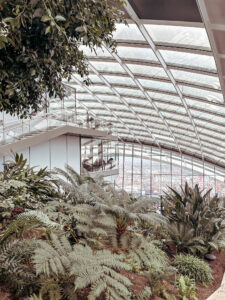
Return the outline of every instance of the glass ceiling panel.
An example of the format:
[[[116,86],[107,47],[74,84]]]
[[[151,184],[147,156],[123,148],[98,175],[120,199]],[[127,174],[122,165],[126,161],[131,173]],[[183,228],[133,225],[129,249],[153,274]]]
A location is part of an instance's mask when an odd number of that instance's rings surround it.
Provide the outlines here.
[[[169,105],[165,105],[164,103],[156,103],[157,107],[161,110],[164,111],[162,110],[166,110],[176,112],[182,114],[186,114],[186,111],[184,107],[171,104],[172,105],[167,104]]]
[[[190,27],[178,26],[165,25],[147,24],[145,27],[154,41],[157,42],[163,42],[172,43],[176,44],[190,46],[188,45],[194,46],[205,47],[209,49],[210,49],[210,46],[207,34],[205,28]]]
[[[169,118],[173,118],[171,119],[175,118],[173,119],[178,120],[181,122],[184,120],[184,121],[189,122],[190,122],[190,121],[189,117],[187,117],[183,115],[177,115],[171,112],[162,112],[162,113],[167,119],[167,117]]]
[[[199,117],[207,120],[211,120],[212,119],[212,115],[204,112],[197,112],[192,109],[190,109],[193,116]],[[215,120],[213,121],[219,122],[217,123],[222,122],[220,123],[224,122],[224,117],[215,116],[217,117],[213,119]]]
[[[166,62],[166,63],[179,65],[180,66],[186,66],[192,68],[202,68],[208,70],[216,71],[216,66],[215,61],[213,56],[202,55],[198,54],[181,52],[176,51],[164,50],[160,50],[160,51]]]
[[[116,88],[117,91],[122,95],[137,96],[143,97],[143,98],[145,97],[143,93],[142,94],[141,90],[128,88]]]
[[[120,73],[118,72],[122,73],[126,73],[124,69],[122,68],[120,64],[115,62],[116,63],[112,62],[103,62],[95,61],[91,61],[91,63],[99,72],[103,72]]]
[[[115,102],[120,103],[121,101],[117,96],[111,95],[100,95],[102,101],[107,102]]]
[[[179,97],[177,96],[166,94],[161,93],[157,92],[153,92],[149,91],[147,92],[152,99],[158,99],[168,101],[168,103],[172,103],[171,102],[175,103],[180,104],[181,101]]]
[[[139,30],[136,24],[131,24],[127,25],[123,24],[116,24],[116,30],[114,33],[113,38],[119,40],[126,40],[139,41],[143,41],[145,40],[143,36]]]
[[[208,128],[212,130],[216,130],[221,131],[221,124],[215,125],[217,124],[213,124],[209,122],[212,118],[212,120],[215,121],[215,118],[213,118],[212,117],[212,115],[210,119],[204,121],[204,120],[195,119],[195,124],[198,125],[205,127],[206,129]]]
[[[154,110],[150,107],[146,106],[145,108],[144,106],[144,113],[147,114],[152,115],[150,114],[154,113]],[[139,107],[135,106],[134,108],[133,106],[134,111],[139,113],[139,115],[143,113],[143,107]]]
[[[174,92],[174,93],[176,92],[174,87],[172,83],[163,82],[157,81],[153,81],[146,79],[139,79],[139,81],[144,88],[152,89],[156,89],[161,90]]]
[[[150,106],[150,104],[149,100],[141,99],[129,98],[125,97],[125,98],[128,103],[129,104],[134,105],[138,105],[136,106],[141,105],[146,106]]]
[[[212,88],[220,90],[220,85],[219,78],[216,76],[212,76],[194,73],[188,72],[187,71],[175,70],[171,69],[171,71],[173,75],[176,80],[180,80],[196,84],[205,85],[205,84],[211,86]]]
[[[127,65],[132,72],[136,75],[141,75],[148,76],[154,78],[161,78],[168,79],[168,77],[166,73],[162,67],[156,67],[143,65],[127,64]]]
[[[223,97],[222,93],[218,92],[208,91],[201,89],[191,87],[180,85],[179,86],[180,88],[183,93],[190,96],[201,97],[205,98],[209,101],[212,101],[222,103],[223,101]]]
[[[111,57],[111,55],[107,50],[100,48],[99,47],[95,48],[95,52],[94,49],[92,52],[90,48],[82,45],[82,46],[79,47],[79,50],[82,50],[86,56],[87,55],[89,57],[97,57],[95,56],[102,57]]]
[[[108,87],[106,86],[101,86],[103,85],[99,86],[95,85],[90,85],[89,88],[92,92],[97,93],[113,94],[112,90]]]
[[[225,114],[225,107],[221,105],[216,105],[216,103],[208,103],[197,101],[193,99],[186,98],[186,100],[187,104],[191,107],[195,107],[201,109],[205,109],[216,113],[217,112],[223,114]]]
[[[118,76],[104,75],[104,78],[111,84],[118,84],[132,86],[136,86],[135,82],[129,77]]]
[[[126,59],[144,60],[155,61],[157,62],[158,61],[152,49],[148,48],[129,47],[117,47],[117,52],[120,57]]]

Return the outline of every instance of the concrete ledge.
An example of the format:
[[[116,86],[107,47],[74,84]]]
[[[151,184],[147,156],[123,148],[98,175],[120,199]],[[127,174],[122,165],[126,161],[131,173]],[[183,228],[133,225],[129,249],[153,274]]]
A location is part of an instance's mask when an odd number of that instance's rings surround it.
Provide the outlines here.
[[[206,299],[207,300],[225,300],[225,272],[221,283],[220,289],[219,287],[211,296]]]

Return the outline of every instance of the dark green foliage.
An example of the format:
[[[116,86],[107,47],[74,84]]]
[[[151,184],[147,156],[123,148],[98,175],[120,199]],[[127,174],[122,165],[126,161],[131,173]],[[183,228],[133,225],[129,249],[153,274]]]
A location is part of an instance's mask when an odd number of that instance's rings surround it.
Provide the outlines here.
[[[0,0],[0,111],[5,111],[13,114],[15,113],[23,116],[29,113],[30,109],[35,112],[40,108],[44,101],[46,92],[51,96],[58,95],[61,99],[64,94],[64,90],[62,80],[64,78],[70,79],[74,70],[84,78],[88,75],[87,62],[82,50],[78,49],[80,45],[85,45],[93,50],[95,46],[100,46],[104,43],[114,51],[116,44],[112,37],[112,33],[115,29],[116,20],[120,20],[121,16],[119,7],[124,1],[116,0],[117,6],[111,6],[108,0],[70,0],[51,1],[37,0]]]
[[[19,155],[17,153],[14,157],[14,161],[8,162],[5,166],[3,172],[0,172],[0,220],[4,228],[6,220],[14,217],[25,209],[31,209],[40,208],[45,203],[53,199],[57,198],[58,195],[57,190],[53,184],[50,173],[46,169],[41,169],[36,171],[34,167],[30,167],[27,163],[27,160],[23,158],[23,154]]]
[[[185,275],[199,283],[206,284],[204,285],[211,283],[212,279],[212,272],[210,267],[207,263],[200,259],[192,255],[186,255],[180,254],[175,256],[174,262],[174,266],[177,268],[179,273]]]
[[[165,195],[164,200],[164,206],[166,209],[170,223],[168,230],[171,240],[175,243],[179,250],[183,250],[190,253],[202,255],[203,254],[209,252],[213,249],[219,250],[225,246],[225,224],[224,220],[225,216],[225,210],[221,205],[220,200],[217,195],[210,199],[210,190],[205,193],[201,192],[197,184],[193,189],[186,183],[185,188],[181,188],[181,193],[171,188],[171,192]]]

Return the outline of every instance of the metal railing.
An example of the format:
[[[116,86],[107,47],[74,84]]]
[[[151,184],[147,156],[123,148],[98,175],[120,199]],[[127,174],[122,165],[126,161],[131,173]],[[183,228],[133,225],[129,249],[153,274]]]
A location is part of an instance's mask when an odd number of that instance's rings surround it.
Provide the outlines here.
[[[107,128],[107,124],[105,124],[104,120],[96,119],[86,119],[74,114],[74,112],[69,110],[64,109],[57,112],[51,113],[44,113],[42,112],[32,116],[28,119],[20,119],[7,122],[6,123],[2,122],[0,125],[0,146],[20,140],[30,135],[48,131],[57,127],[68,125],[85,128],[97,129],[98,130],[108,131],[108,133],[111,133],[111,128]]]

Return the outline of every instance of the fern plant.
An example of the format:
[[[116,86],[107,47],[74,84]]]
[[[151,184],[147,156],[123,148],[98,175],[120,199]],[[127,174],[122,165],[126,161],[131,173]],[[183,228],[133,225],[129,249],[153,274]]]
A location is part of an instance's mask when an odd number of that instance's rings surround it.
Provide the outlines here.
[[[117,190],[109,184],[105,184],[101,177],[92,178],[85,169],[84,173],[80,177],[70,166],[66,165],[66,171],[60,169],[56,169],[59,175],[65,179],[58,178],[58,183],[62,188],[67,202],[77,204],[85,203],[94,206],[109,215],[113,216],[116,221],[117,227],[117,233],[118,239],[127,230],[128,226],[133,224],[137,220],[150,221],[154,223],[166,223],[166,219],[162,216],[150,210],[152,202],[151,200],[143,197],[136,199],[131,196],[123,190]]]
[[[196,296],[196,289],[194,280],[189,278],[186,276],[180,276],[177,281],[177,287],[179,295],[184,300],[189,300],[193,299],[194,300],[198,300],[198,298]]]
[[[108,250],[99,250],[94,252],[90,247],[77,244],[72,247],[67,238],[63,235],[60,237],[52,233],[50,242],[44,241],[39,241],[39,247],[35,250],[35,254],[33,260],[37,275],[42,275],[44,283],[48,279],[54,280],[54,292],[58,289],[57,299],[62,299],[60,292],[69,285],[71,291],[71,284],[75,285],[73,291],[74,291],[73,298],[68,299],[75,299],[81,289],[91,286],[89,297],[90,300],[98,299],[103,292],[105,294],[105,298],[110,300],[119,299],[131,299],[131,292],[129,291],[130,281],[124,276],[117,272],[122,269],[129,270],[129,265],[123,262],[124,258],[122,255],[113,254]],[[52,291],[52,285],[48,285],[44,287],[49,290],[44,291],[51,295]],[[57,298],[49,298],[53,300]]]
[[[42,227],[55,228],[59,230],[63,227],[59,224],[50,220],[47,215],[39,211],[30,211],[20,214],[17,218],[17,219],[11,222],[3,233],[0,239],[0,244],[9,239],[21,238],[23,236],[28,232],[33,229],[37,227]]]
[[[36,282],[35,274],[32,269],[27,266],[27,263],[30,262],[30,258],[34,250],[35,246],[35,242],[30,241],[29,243],[17,240],[11,242],[3,245],[0,249],[0,281],[6,283],[14,293],[17,296],[25,295],[31,291],[35,288],[35,280]]]
[[[174,265],[178,270],[180,274],[188,276],[190,278],[195,280],[195,282],[198,282],[203,284],[206,285],[212,282],[213,277],[212,276],[212,271],[209,265],[205,262],[197,257],[190,255],[186,255],[180,254],[175,256],[174,261]]]

